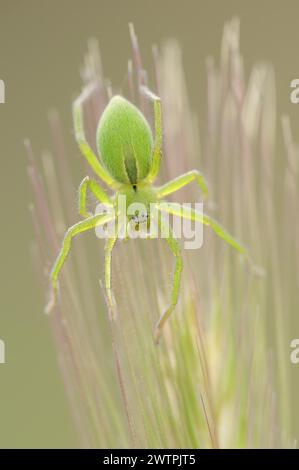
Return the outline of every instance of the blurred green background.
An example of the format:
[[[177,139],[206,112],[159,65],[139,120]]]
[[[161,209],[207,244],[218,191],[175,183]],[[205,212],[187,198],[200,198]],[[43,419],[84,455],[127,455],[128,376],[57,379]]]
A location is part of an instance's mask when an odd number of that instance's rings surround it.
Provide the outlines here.
[[[72,137],[71,102],[81,85],[79,71],[88,38],[93,35],[99,39],[105,74],[116,87],[122,83],[131,51],[127,24],[133,20],[145,60],[146,68],[150,69],[152,43],[159,45],[170,36],[181,42],[189,95],[203,125],[206,102],[205,97],[206,89],[205,58],[211,53],[218,59],[224,22],[237,14],[241,20],[241,48],[245,61],[245,71],[249,71],[252,64],[260,60],[272,62],[275,70],[278,97],[278,112],[290,114],[295,139],[299,142],[298,129],[299,106],[290,104],[290,80],[299,77],[299,63],[296,49],[299,38],[299,1],[274,2],[269,0],[260,2],[230,1],[166,0],[162,1],[66,0],[59,1],[17,0],[0,0],[0,78],[6,83],[6,104],[0,105],[1,205],[1,289],[0,336],[6,343],[6,365],[0,365],[0,447],[74,447],[78,445],[59,373],[49,325],[43,313],[43,299],[32,263],[30,250],[34,236],[28,207],[32,199],[31,190],[27,178],[25,152],[23,146],[23,137],[31,137],[36,157],[52,143],[46,114],[53,106],[60,111],[69,155],[78,154]],[[290,366],[293,379],[294,395],[293,405],[294,433],[299,435],[298,406],[295,399],[298,384],[299,366]],[[299,336],[299,324],[297,320],[297,334],[294,328],[294,337]],[[285,313],[297,317],[298,311]],[[289,350],[285,359],[289,362]],[[75,156],[72,165],[78,161]]]

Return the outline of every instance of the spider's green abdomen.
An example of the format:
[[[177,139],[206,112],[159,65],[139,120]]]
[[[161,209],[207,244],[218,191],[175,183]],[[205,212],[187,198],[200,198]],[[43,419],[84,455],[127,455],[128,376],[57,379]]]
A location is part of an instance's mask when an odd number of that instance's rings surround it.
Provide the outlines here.
[[[144,179],[148,174],[151,166],[152,160],[153,139],[151,130],[149,125],[142,113],[131,103],[121,96],[114,96],[109,103],[103,113],[98,126],[97,133],[97,147],[103,163],[106,168],[114,179],[121,183],[128,184],[135,184]]]

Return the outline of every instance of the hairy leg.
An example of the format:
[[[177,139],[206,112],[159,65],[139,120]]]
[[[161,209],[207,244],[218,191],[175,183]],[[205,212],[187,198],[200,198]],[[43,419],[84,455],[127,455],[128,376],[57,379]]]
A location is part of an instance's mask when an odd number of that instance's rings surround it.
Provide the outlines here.
[[[171,203],[161,202],[163,203],[157,204],[157,208],[162,211],[191,220],[199,222],[203,224],[211,227],[216,234],[230,245],[247,259],[247,261],[251,261],[250,260],[248,253],[245,247],[226,230],[221,224],[211,217],[205,214],[198,212],[193,209],[182,205],[177,203]]]
[[[162,153],[162,124],[161,103],[161,99],[157,96],[146,87],[142,86],[142,92],[154,102],[154,110],[155,132],[155,141],[154,145],[152,165],[149,173],[146,179],[148,183],[152,183],[156,178],[159,172],[160,168],[161,159]]]
[[[79,187],[79,212],[81,216],[85,218],[90,217],[93,215],[87,211],[86,204],[87,191],[90,190],[99,201],[108,206],[114,206],[110,198],[100,186],[100,185],[93,180],[86,176],[81,183]]]
[[[173,236],[171,229],[166,221],[160,220],[163,218],[159,217],[159,225],[162,229],[162,230],[166,229],[169,236],[165,239],[171,251],[175,258],[175,266],[171,296],[171,301],[170,305],[167,309],[161,316],[156,325],[155,334],[155,341],[158,343],[161,335],[163,326],[175,308],[177,304],[180,288],[181,279],[181,275],[183,264],[181,253],[181,249],[179,244]]]
[[[96,215],[82,221],[81,221],[69,228],[64,238],[61,250],[56,260],[50,276],[52,283],[52,294],[49,302],[45,309],[46,313],[49,313],[54,306],[56,302],[57,298],[58,282],[58,277],[61,270],[68,254],[70,250],[73,237],[79,234],[92,229],[100,225],[102,225],[114,219],[114,215],[110,214],[100,215]]]
[[[195,180],[200,188],[205,198],[208,196],[208,190],[207,183],[204,177],[200,172],[196,170],[192,170],[173,179],[157,189],[157,197],[160,199],[176,191],[190,183]]]
[[[113,188],[115,187],[115,181],[102,165],[86,140],[84,131],[83,116],[83,112],[82,105],[84,101],[88,95],[92,90],[88,87],[85,92],[78,97],[75,101],[73,105],[73,116],[75,136],[80,149],[82,153],[95,173],[100,178],[109,186]]]
[[[105,248],[105,286],[108,304],[112,318],[114,317],[115,313],[115,302],[112,290],[111,283],[111,270],[112,252],[117,240],[117,236],[113,236],[115,237],[108,238],[106,241]]]

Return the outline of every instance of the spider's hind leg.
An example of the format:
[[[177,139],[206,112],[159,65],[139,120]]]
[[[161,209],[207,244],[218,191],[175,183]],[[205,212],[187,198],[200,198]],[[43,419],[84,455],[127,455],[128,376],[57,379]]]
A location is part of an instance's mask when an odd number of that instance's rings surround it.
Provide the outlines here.
[[[159,173],[162,153],[162,119],[161,102],[160,98],[151,91],[147,87],[143,86],[141,90],[154,104],[154,116],[155,138],[152,163],[150,171],[146,179],[151,184],[156,178]]]
[[[90,146],[86,139],[84,129],[83,108],[83,104],[93,90],[93,87],[87,87],[78,98],[74,101],[73,106],[73,116],[75,137],[81,151],[84,156],[92,169],[99,178],[106,183],[109,187],[114,188],[115,182],[113,178],[102,165]]]

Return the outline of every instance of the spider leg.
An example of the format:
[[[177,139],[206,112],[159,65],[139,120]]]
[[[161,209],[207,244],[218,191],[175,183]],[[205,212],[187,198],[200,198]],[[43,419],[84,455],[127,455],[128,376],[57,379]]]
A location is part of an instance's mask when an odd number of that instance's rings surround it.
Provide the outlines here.
[[[62,246],[61,250],[56,260],[50,276],[52,283],[52,291],[50,300],[45,309],[46,314],[50,312],[55,305],[57,299],[58,287],[58,276],[62,268],[71,247],[71,243],[74,236],[78,234],[92,229],[100,225],[102,225],[114,219],[115,216],[112,214],[99,215],[95,215],[77,223],[68,229],[65,235]]]
[[[108,206],[114,206],[110,198],[97,182],[92,179],[87,175],[82,181],[79,187],[79,213],[83,218],[87,218],[93,215],[87,211],[86,205],[87,191],[90,190],[99,201],[104,204]]]
[[[112,251],[116,243],[118,237],[115,234],[115,236],[108,238],[107,238],[105,246],[105,286],[107,299],[112,318],[116,317],[115,316],[115,301],[111,285],[111,267],[112,255]]]
[[[112,277],[111,272],[112,251],[114,247],[124,225],[123,221],[119,221],[119,217],[117,220],[117,226],[115,234],[106,239],[105,248],[105,286],[108,305],[112,319],[115,319],[116,314],[115,310],[116,304],[112,289],[111,282]]]
[[[192,170],[177,177],[158,188],[157,189],[157,194],[158,200],[176,191],[190,183],[195,180],[200,188],[203,194],[204,198],[207,198],[208,194],[208,188],[207,183],[203,175],[197,170]]]
[[[87,88],[85,93],[81,94],[74,102],[73,107],[73,116],[75,136],[80,149],[82,153],[85,157],[93,170],[101,180],[102,179],[109,187],[114,188],[115,186],[115,181],[102,165],[88,143],[85,137],[83,119],[83,112],[82,105],[87,96],[90,91],[90,88]]]
[[[164,202],[157,205],[158,210],[162,211],[187,219],[199,222],[205,225],[210,226],[215,233],[246,258],[247,261],[250,261],[250,259],[246,248],[224,228],[221,224],[211,217],[205,214],[199,212],[189,207],[184,207],[183,205],[176,203],[168,203]]]
[[[154,146],[152,163],[151,168],[147,177],[146,180],[148,183],[152,183],[156,178],[160,170],[160,166],[162,153],[162,122],[161,101],[159,97],[157,96],[146,87],[142,85],[141,91],[154,102],[154,110],[155,132],[155,139]]]
[[[181,279],[181,274],[183,266],[183,262],[181,254],[181,248],[178,242],[174,237],[171,229],[167,221],[161,221],[161,215],[158,218],[158,223],[162,230],[166,229],[168,234],[168,235],[165,239],[171,251],[175,258],[175,268],[173,278],[173,282],[171,296],[171,301],[170,305],[167,309],[161,316],[158,321],[156,325],[155,332],[155,342],[158,343],[161,336],[163,326],[175,308],[177,304],[179,294]]]

